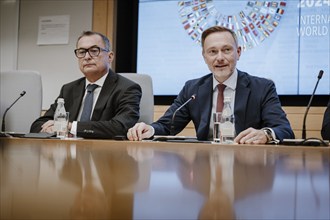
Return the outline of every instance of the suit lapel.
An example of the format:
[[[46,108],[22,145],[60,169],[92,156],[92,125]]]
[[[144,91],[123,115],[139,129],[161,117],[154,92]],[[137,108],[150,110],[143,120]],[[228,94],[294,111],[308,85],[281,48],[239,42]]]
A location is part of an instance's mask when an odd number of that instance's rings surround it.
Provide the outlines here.
[[[69,117],[70,117],[70,121],[76,121],[77,119],[80,108],[85,91],[85,78],[81,79],[83,80],[80,80],[78,85],[76,89],[73,90],[72,101],[71,100],[72,105],[72,109],[70,110],[71,114]]]
[[[118,77],[113,71],[109,70],[109,72],[107,76],[103,85],[97,101],[95,105],[95,106],[91,120],[94,121],[98,121],[102,115],[104,108],[108,101],[111,94],[112,94],[115,87],[116,82],[118,78]]]
[[[238,76],[235,99],[235,105],[234,110],[236,130],[237,133],[243,130],[246,119],[245,116],[246,116],[247,106],[248,100],[251,92],[249,87],[250,81],[245,74],[240,71],[238,71]]]
[[[196,97],[196,101],[198,101],[198,105],[200,110],[200,124],[198,130],[199,138],[205,139],[208,137],[209,129],[209,124],[211,115],[212,101],[213,86],[212,79],[212,74],[209,75],[211,76],[207,78],[204,83],[199,86],[199,88],[198,93]]]

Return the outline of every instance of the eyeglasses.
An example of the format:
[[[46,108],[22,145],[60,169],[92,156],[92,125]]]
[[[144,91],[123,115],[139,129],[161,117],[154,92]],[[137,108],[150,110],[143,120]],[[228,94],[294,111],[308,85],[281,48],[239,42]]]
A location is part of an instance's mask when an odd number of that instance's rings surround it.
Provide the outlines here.
[[[77,58],[84,58],[86,54],[87,51],[91,57],[97,57],[100,53],[101,50],[107,52],[109,52],[109,50],[102,48],[94,46],[95,47],[93,47],[86,49],[83,48],[75,49],[74,52]]]

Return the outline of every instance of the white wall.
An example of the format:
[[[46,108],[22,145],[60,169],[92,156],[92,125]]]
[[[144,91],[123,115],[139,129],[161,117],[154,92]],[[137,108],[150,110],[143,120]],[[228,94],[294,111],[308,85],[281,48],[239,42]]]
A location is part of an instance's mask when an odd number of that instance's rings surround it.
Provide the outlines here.
[[[18,22],[19,6],[19,2],[15,0],[0,0],[0,52],[1,50],[0,57],[1,58],[0,69],[1,71],[14,70],[17,68],[17,51],[18,29]]]
[[[92,26],[92,17],[93,7],[92,0],[20,0],[18,39],[17,69],[34,70],[39,71],[42,77],[43,89],[43,109],[48,109],[50,104],[54,102],[59,93],[60,89],[63,84],[67,83],[83,76],[78,67],[78,63],[73,51],[75,47],[77,37],[85,30],[91,30]],[[69,43],[65,45],[37,45],[38,29],[39,16],[55,16],[57,15],[70,15]],[[6,21],[11,24],[11,19]]]

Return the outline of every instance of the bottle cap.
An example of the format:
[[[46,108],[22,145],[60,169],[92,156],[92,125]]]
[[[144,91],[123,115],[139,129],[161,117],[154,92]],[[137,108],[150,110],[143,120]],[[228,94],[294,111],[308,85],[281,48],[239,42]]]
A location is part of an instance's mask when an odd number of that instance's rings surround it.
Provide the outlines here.
[[[57,101],[59,103],[64,103],[64,98],[58,98]]]

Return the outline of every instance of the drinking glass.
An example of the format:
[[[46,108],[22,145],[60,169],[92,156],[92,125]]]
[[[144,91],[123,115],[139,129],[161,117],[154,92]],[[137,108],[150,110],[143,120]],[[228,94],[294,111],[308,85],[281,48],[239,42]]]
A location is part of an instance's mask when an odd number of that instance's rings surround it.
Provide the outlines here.
[[[221,134],[220,130],[221,116],[222,113],[220,112],[217,112],[213,113],[213,142],[216,143],[221,143]]]

